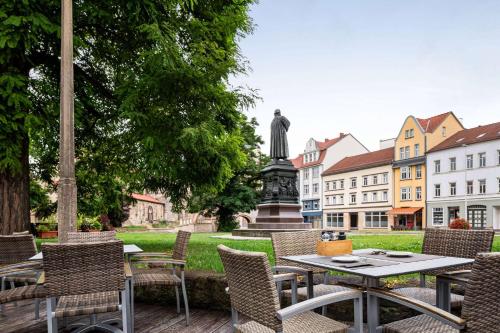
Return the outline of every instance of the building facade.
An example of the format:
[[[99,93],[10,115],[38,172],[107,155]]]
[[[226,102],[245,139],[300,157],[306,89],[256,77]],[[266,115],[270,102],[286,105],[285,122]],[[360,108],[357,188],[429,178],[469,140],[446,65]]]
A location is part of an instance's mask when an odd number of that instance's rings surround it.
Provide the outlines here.
[[[457,133],[429,151],[427,158],[427,216],[430,227],[446,227],[455,218],[459,217],[467,219],[474,228],[491,228],[500,229],[500,122],[488,125],[464,130]]]
[[[391,147],[377,151],[347,157],[332,166],[323,173],[324,193],[324,205],[323,214],[324,228],[340,230],[367,229],[390,229],[387,212],[392,209],[393,197],[393,180],[392,163],[395,150]]]
[[[421,229],[426,227],[426,206],[425,201],[427,193],[426,182],[426,152],[464,128],[461,123],[451,111],[425,119],[416,118],[412,116],[407,117],[396,139],[394,149],[393,175],[394,179],[394,208],[389,212],[391,223],[396,227],[402,227],[410,229]]]
[[[299,171],[298,178],[299,196],[302,207],[302,213],[305,222],[313,223],[313,227],[320,228],[324,226],[323,215],[323,183],[321,177],[321,173],[325,170],[345,157],[350,155],[368,152],[368,149],[359,142],[355,137],[350,134],[340,133],[339,137],[332,139],[326,139],[322,142],[317,141],[312,138],[308,140],[303,154],[292,160],[292,162]]]
[[[151,224],[158,221],[165,220],[165,203],[156,198],[153,195],[145,194],[134,193],[130,196],[134,199],[134,203],[129,206],[129,217],[123,225],[142,225]]]

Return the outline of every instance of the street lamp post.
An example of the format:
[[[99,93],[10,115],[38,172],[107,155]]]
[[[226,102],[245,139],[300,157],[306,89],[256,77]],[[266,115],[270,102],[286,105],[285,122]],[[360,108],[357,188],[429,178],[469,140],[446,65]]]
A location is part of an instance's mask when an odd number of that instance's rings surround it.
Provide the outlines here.
[[[59,242],[67,242],[67,232],[76,230],[76,213],[77,209],[76,198],[77,193],[75,175],[75,162],[74,131],[73,60],[73,37],[72,14],[72,0],[62,0],[61,17],[61,70],[60,93],[60,135],[58,201],[57,214],[58,218]]]

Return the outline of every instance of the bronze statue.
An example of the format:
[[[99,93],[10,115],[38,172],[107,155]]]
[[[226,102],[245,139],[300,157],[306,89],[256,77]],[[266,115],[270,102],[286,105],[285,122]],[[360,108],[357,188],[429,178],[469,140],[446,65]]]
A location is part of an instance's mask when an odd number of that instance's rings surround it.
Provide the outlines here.
[[[286,117],[282,116],[280,110],[276,109],[274,113],[274,118],[271,124],[271,133],[270,156],[271,158],[276,161],[281,159],[285,160],[288,158],[289,154],[287,138],[287,132],[290,125],[290,121]]]

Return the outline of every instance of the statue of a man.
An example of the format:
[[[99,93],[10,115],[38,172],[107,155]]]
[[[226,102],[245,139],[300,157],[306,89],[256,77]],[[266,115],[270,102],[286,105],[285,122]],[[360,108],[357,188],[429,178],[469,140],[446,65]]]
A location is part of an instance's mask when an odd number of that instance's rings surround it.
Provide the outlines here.
[[[286,117],[282,116],[280,110],[276,109],[274,113],[274,118],[271,124],[271,138],[270,157],[274,160],[287,159],[289,155],[288,145],[287,140],[287,132],[290,125],[290,121]]]

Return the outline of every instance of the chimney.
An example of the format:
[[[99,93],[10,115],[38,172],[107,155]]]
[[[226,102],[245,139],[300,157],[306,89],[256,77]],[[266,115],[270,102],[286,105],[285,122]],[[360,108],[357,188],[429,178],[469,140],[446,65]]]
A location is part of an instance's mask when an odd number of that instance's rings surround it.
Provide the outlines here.
[[[340,137],[344,137],[345,135],[345,133],[341,132],[339,134]]]
[[[325,142],[329,141],[329,138],[325,138],[324,141]]]

